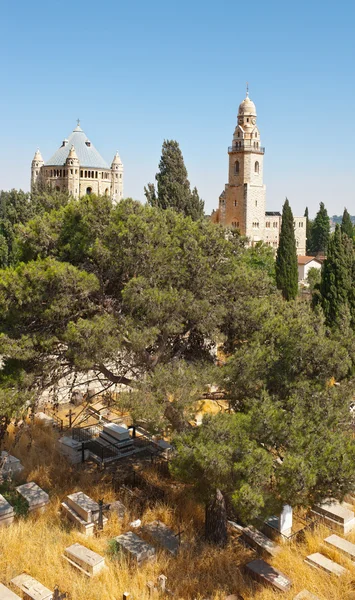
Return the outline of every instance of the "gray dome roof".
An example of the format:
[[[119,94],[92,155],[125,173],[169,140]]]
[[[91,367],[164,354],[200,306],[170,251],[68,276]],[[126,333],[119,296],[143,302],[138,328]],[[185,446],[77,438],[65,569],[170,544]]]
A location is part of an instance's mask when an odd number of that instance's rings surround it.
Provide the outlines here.
[[[68,138],[68,143],[62,145],[46,163],[46,166],[64,166],[72,145],[74,145],[77,156],[82,167],[88,167],[98,169],[105,169],[110,170],[109,166],[89,140],[79,125],[77,126]],[[86,145],[88,141],[90,145]]]

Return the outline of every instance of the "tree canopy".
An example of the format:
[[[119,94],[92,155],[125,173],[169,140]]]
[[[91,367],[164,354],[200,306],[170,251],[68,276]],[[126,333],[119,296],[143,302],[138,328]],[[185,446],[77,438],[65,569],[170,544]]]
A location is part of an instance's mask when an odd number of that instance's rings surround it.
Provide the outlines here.
[[[157,187],[156,191],[154,184],[149,183],[145,190],[145,194],[149,205],[164,209],[171,208],[188,216],[195,220],[204,217],[204,202],[200,199],[196,186],[191,192],[189,180],[182,153],[179,146],[178,142],[171,140],[165,140],[162,147],[162,153],[159,165],[159,171],[156,175]]]
[[[310,247],[312,254],[317,255],[324,255],[327,253],[327,249],[329,241],[330,233],[330,220],[327,211],[323,202],[321,202],[320,207],[312,224],[311,233],[311,247]]]
[[[295,298],[298,292],[298,272],[296,246],[294,227],[294,221],[292,211],[287,198],[286,199],[283,208],[281,229],[279,243],[276,256],[276,281],[278,289],[280,289],[285,299],[290,300]]]

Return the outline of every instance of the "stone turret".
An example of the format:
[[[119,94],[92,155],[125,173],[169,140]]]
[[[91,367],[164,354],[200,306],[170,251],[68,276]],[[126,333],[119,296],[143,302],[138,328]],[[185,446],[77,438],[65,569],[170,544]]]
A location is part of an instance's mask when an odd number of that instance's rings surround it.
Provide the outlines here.
[[[118,152],[117,152],[113,159],[111,166],[112,176],[112,198],[114,202],[119,202],[123,197],[123,165]]]
[[[75,199],[79,198],[80,184],[80,162],[76,153],[74,145],[72,145],[65,163],[67,168],[67,179],[68,191]]]
[[[41,181],[41,168],[43,167],[44,163],[41,153],[39,149],[37,149],[31,164],[31,190],[37,184]]]

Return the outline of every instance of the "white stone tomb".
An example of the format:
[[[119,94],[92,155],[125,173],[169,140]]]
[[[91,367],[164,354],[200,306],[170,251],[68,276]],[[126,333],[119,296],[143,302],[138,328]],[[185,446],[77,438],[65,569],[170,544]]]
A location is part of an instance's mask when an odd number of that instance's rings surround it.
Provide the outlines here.
[[[34,482],[30,482],[19,486],[16,488],[17,492],[28,502],[30,512],[37,510],[43,510],[46,505],[49,501],[49,497],[47,493],[43,490]]]
[[[75,543],[64,550],[64,557],[70,564],[90,577],[94,576],[102,570],[105,566],[105,558],[82,545]]]

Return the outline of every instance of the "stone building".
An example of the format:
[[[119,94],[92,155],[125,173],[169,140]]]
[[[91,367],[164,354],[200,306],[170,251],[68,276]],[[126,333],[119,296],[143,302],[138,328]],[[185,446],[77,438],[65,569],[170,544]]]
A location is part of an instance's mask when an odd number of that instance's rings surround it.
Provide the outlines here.
[[[123,198],[123,165],[117,151],[110,166],[106,163],[82,129],[78,121],[77,127],[73,131],[68,138],[63,140],[62,144],[49,160],[45,163],[39,150],[36,151],[31,167],[31,190],[36,185],[41,184],[58,191],[68,191],[76,200],[86,194],[108,195],[115,203]]]
[[[281,214],[277,212],[266,212],[266,188],[263,181],[263,164],[265,149],[261,144],[260,133],[257,124],[257,116],[255,104],[251,101],[247,90],[247,95],[239,107],[237,125],[235,129],[232,144],[228,149],[229,161],[229,168],[228,183],[220,196],[218,209],[212,213],[212,220],[226,226],[238,229],[243,236],[247,236],[252,244],[261,241],[274,248],[278,247],[281,222]],[[302,255],[306,254],[306,217],[294,217],[297,253]]]

